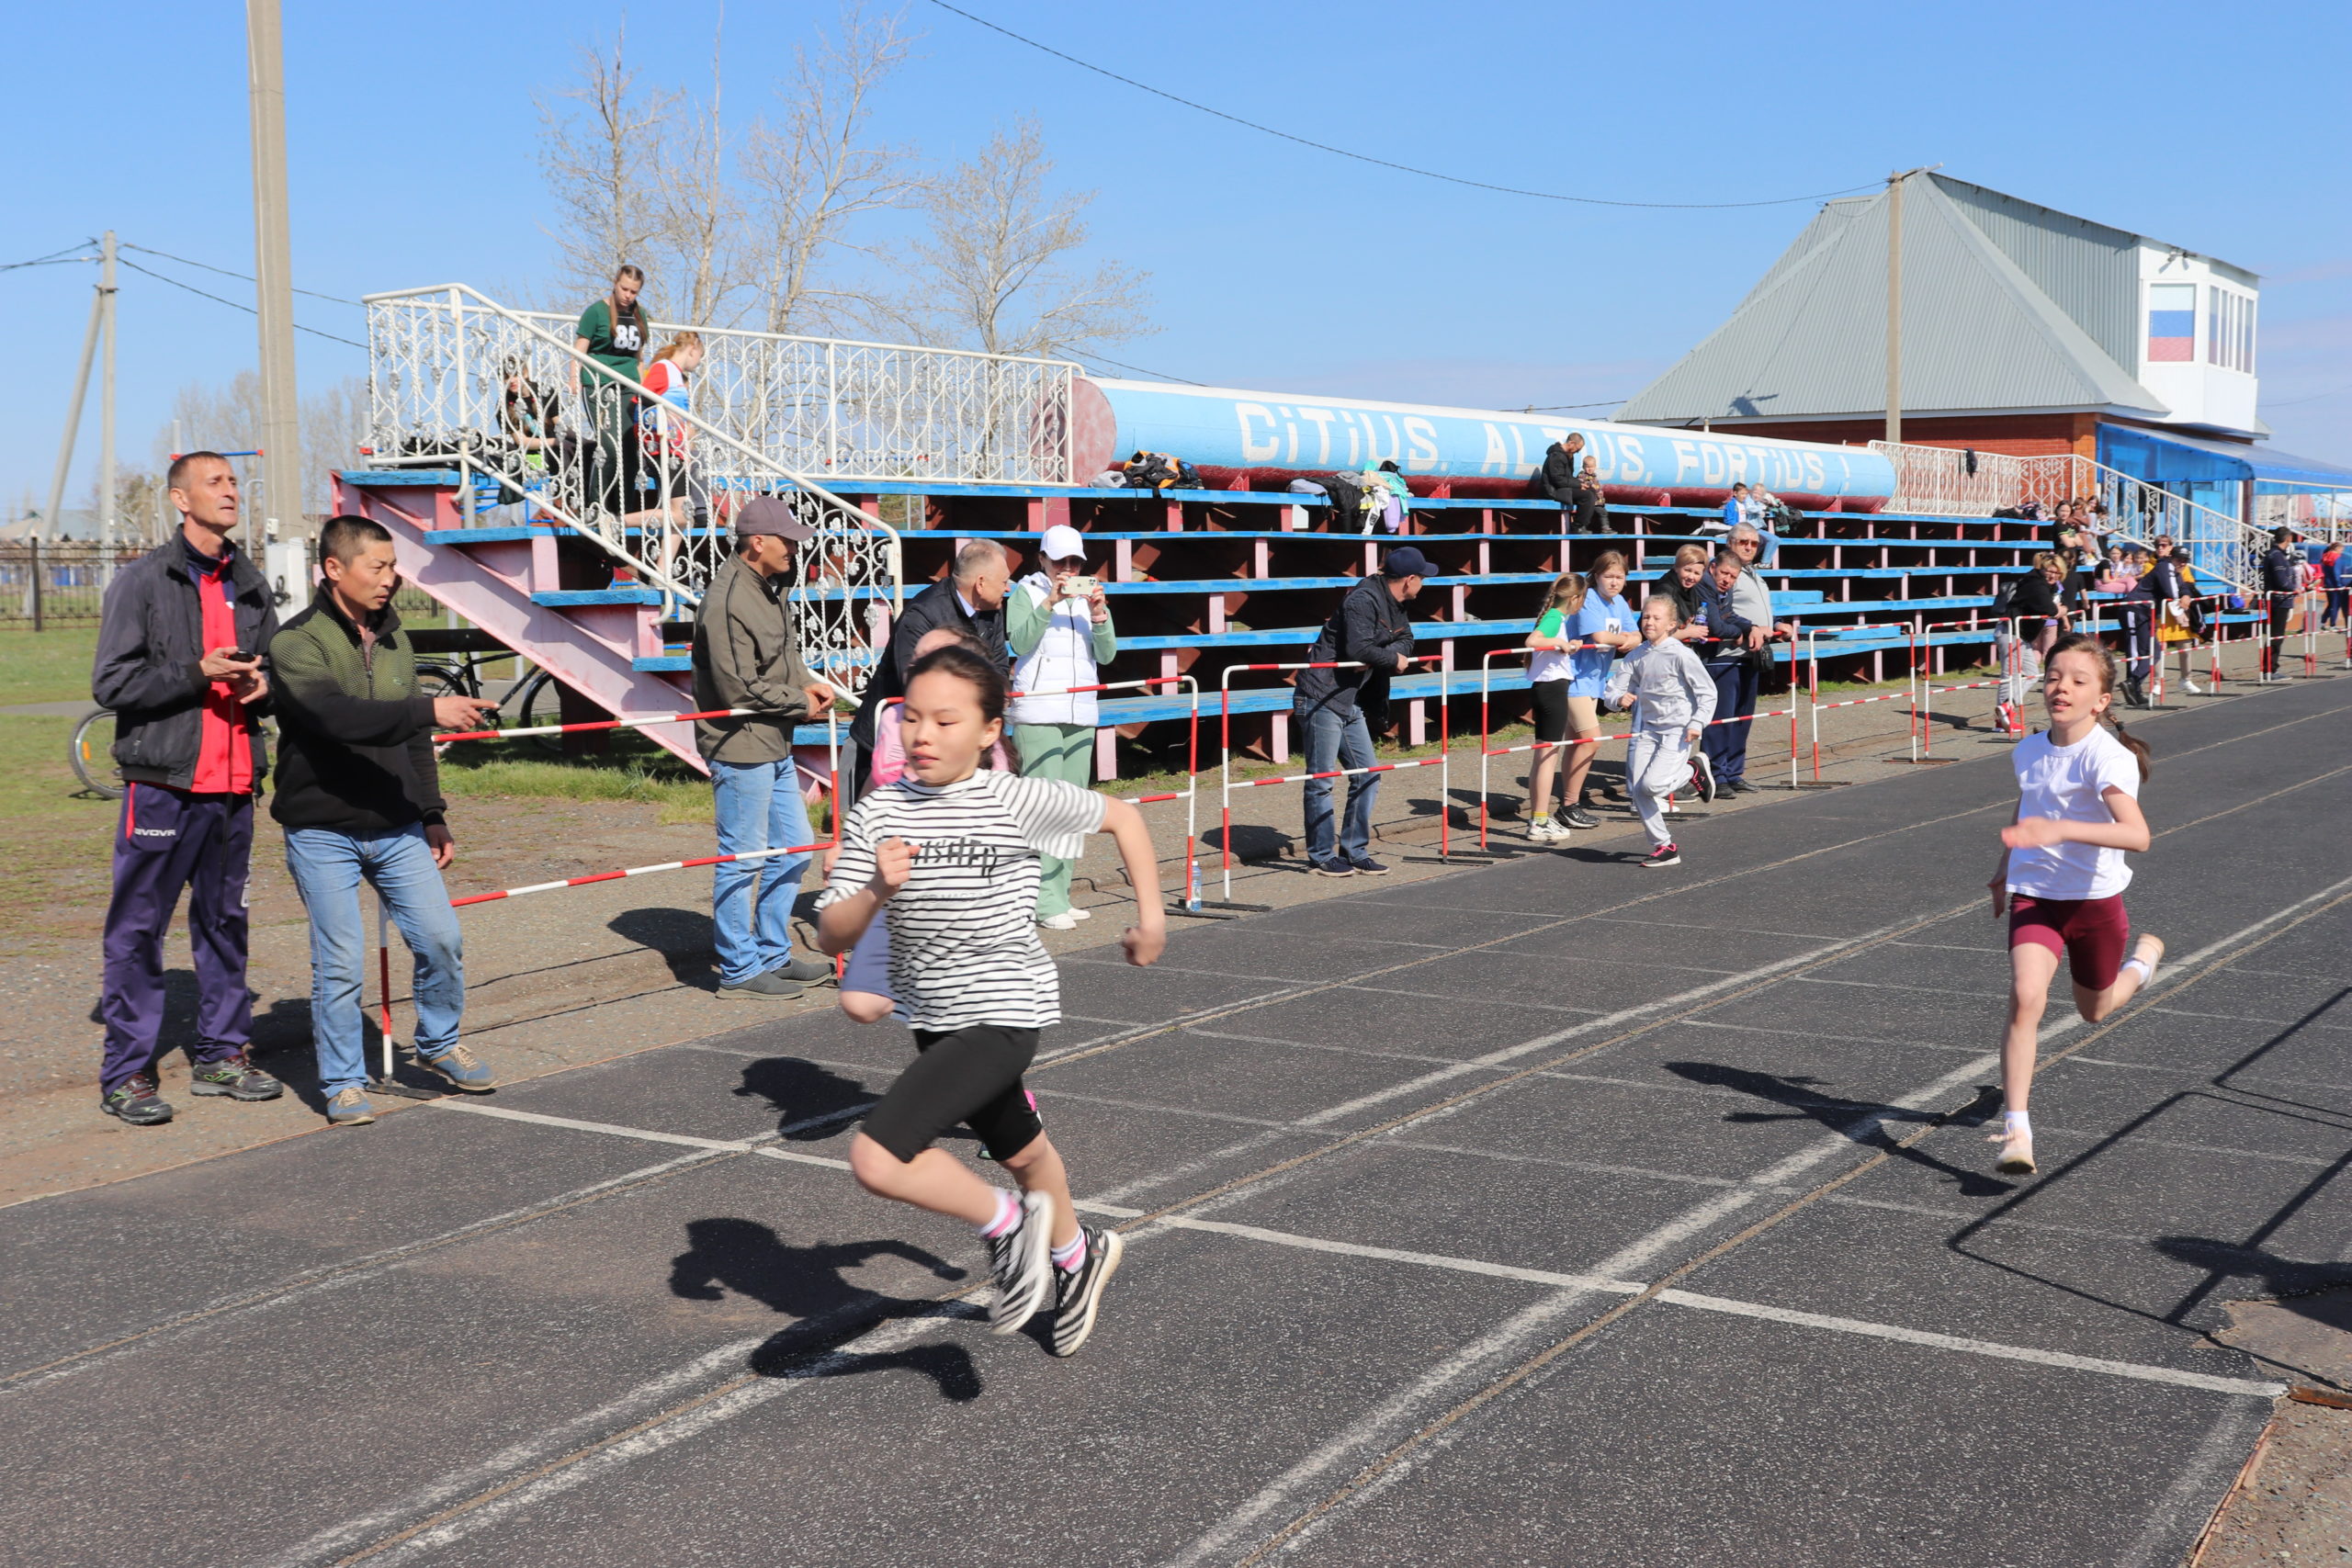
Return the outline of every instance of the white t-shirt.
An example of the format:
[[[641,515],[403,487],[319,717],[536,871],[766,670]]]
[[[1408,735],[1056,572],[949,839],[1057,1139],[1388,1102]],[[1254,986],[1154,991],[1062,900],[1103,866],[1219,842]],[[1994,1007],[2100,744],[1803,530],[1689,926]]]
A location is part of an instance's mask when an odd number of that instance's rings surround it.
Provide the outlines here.
[[[2019,818],[2045,818],[2087,822],[2109,822],[2115,818],[2102,797],[2108,788],[2117,788],[2136,799],[2141,778],[2135,755],[2104,728],[2098,728],[2069,748],[2053,745],[2044,730],[2016,745],[2012,755],[2020,794]],[[2071,842],[2042,848],[2011,850],[2007,864],[2007,889],[2042,899],[2075,900],[2109,897],[2121,892],[2132,878],[2124,851]]]
[[[959,783],[934,788],[908,776],[863,798],[844,819],[842,852],[819,907],[853,895],[871,882],[878,843],[895,836],[919,847],[908,882],[882,908],[890,941],[889,982],[898,1017],[913,1029],[942,1032],[981,1025],[1040,1029],[1059,1021],[1057,969],[1035,933],[1035,914],[1045,853],[1075,861],[1082,852],[1085,835],[1102,829],[1107,798],[1069,782],[984,770]]]

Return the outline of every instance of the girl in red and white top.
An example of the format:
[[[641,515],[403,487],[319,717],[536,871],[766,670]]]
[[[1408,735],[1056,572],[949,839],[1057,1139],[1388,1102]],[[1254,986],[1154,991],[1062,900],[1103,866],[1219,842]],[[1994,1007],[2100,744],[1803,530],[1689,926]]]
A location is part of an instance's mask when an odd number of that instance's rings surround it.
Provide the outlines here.
[[[710,495],[690,458],[691,426],[682,415],[689,406],[692,379],[706,354],[699,333],[686,330],[674,335],[658,350],[643,373],[643,383],[657,398],[640,410],[639,434],[645,462],[653,478],[658,511],[639,514],[663,523],[660,551],[661,570],[666,578],[684,528],[709,526]]]
[[[1989,885],[1995,918],[2008,917],[2012,987],[2002,1055],[2005,1111],[2002,1127],[1989,1139],[2002,1145],[1996,1168],[2012,1175],[2036,1170],[2027,1105],[2047,994],[2062,956],[2070,963],[2075,1004],[2084,1020],[2096,1022],[2114,1012],[2153,980],[2165,950],[2161,939],[2143,933],[2126,960],[2130,924],[2120,894],[2132,877],[2124,855],[2148,850],[2152,835],[2136,796],[2149,772],[2149,750],[2112,717],[2117,675],[2111,653],[2089,637],[2073,634],[2058,640],[2045,661],[2043,694],[2051,727],[2019,743],[2011,754],[2021,796],[2011,825],[2003,830],[2004,854]]]

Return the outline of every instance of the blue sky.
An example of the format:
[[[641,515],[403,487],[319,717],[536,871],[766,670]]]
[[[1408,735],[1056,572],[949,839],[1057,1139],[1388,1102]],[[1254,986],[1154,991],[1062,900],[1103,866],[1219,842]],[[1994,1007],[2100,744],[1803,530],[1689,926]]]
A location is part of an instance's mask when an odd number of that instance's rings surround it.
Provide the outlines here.
[[[1916,164],[2220,256],[2264,273],[2263,409],[2282,448],[2352,462],[2352,218],[2340,101],[2300,63],[2343,59],[2352,11],[2339,3],[2239,7],[1996,3],[1956,7],[1849,4],[1624,6],[1228,0],[1109,6],[1064,0],[962,0],[967,8],[1073,53],[1243,116],[1373,155],[1508,185],[1643,202],[1743,202],[1859,186]],[[883,129],[940,161],[970,155],[998,124],[1034,114],[1069,186],[1096,189],[1095,249],[1149,273],[1156,333],[1114,352],[1135,364],[1200,381],[1481,405],[1566,404],[1628,396],[1713,328],[1810,216],[1812,204],[1682,212],[1581,206],[1476,191],[1343,160],[1234,126],[1091,74],[913,0],[908,17],[927,36],[882,105]],[[614,32],[618,5],[413,1],[397,9],[294,3],[286,18],[296,284],[332,296],[455,279],[491,288],[540,276],[548,261],[532,96],[566,80],[575,46]],[[125,3],[29,9],[13,27],[12,123],[29,128],[0,264],[41,255],[112,226],[128,242],[250,273],[250,193],[242,7]],[[90,293],[88,269],[53,265],[7,273],[17,373],[0,384],[0,511],[45,491]],[[144,457],[176,387],[254,363],[253,318],[131,273],[122,292],[119,408],[125,454]],[[792,44],[837,15],[831,0],[737,1],[725,17],[730,101],[750,109],[788,64]],[[701,82],[718,6],[677,0],[628,16],[630,51],[650,81]],[[304,336],[300,372],[309,386],[364,370],[361,352]],[[360,337],[358,310],[303,299],[299,321]],[[96,449],[95,398],[69,496],[86,496]],[[187,280],[243,299],[250,286],[171,267]]]

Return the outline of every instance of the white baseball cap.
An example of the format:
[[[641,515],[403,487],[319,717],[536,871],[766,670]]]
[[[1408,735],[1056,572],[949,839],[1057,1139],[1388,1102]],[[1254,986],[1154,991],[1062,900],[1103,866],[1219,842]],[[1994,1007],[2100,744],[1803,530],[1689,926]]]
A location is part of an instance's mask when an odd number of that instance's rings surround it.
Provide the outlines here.
[[[1043,535],[1040,548],[1041,555],[1045,559],[1057,560],[1085,558],[1086,552],[1084,536],[1073,526],[1065,524],[1050,526]]]

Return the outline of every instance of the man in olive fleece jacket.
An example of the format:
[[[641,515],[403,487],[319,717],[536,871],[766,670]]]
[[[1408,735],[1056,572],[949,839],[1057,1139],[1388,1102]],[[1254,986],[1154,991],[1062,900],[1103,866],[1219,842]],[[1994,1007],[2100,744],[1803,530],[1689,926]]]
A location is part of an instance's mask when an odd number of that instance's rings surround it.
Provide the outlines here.
[[[786,593],[797,546],[815,536],[786,502],[762,495],[742,506],[735,527],[739,551],[712,576],[697,612],[692,648],[696,710],[750,710],[738,716],[696,721],[697,746],[711,768],[718,852],[738,856],[810,843],[813,837],[792,751],[793,729],[806,716],[821,716],[836,700],[832,687],[812,676],[802,660],[792,605]],[[720,967],[718,996],[749,999],[795,998],[806,983],[832,974],[829,961],[793,955],[790,923],[808,853],[726,862],[713,868],[714,942]]]
[[[362,880],[377,888],[414,958],[415,1050],[423,1063],[459,1089],[481,1093],[495,1087],[495,1076],[458,1039],[465,996],[459,929],[439,872],[455,857],[431,739],[435,728],[473,728],[496,705],[462,697],[426,698],[418,692],[412,647],[389,603],[398,581],[392,537],[381,525],[359,516],[337,516],[320,536],[324,578],[311,606],[285,624],[269,644],[282,733],[279,781],[271,813],[284,829],[288,868],[311,916],[312,974],[312,1032],[328,1118],[338,1126],[370,1122],[362,1012],[365,938],[358,891]]]

